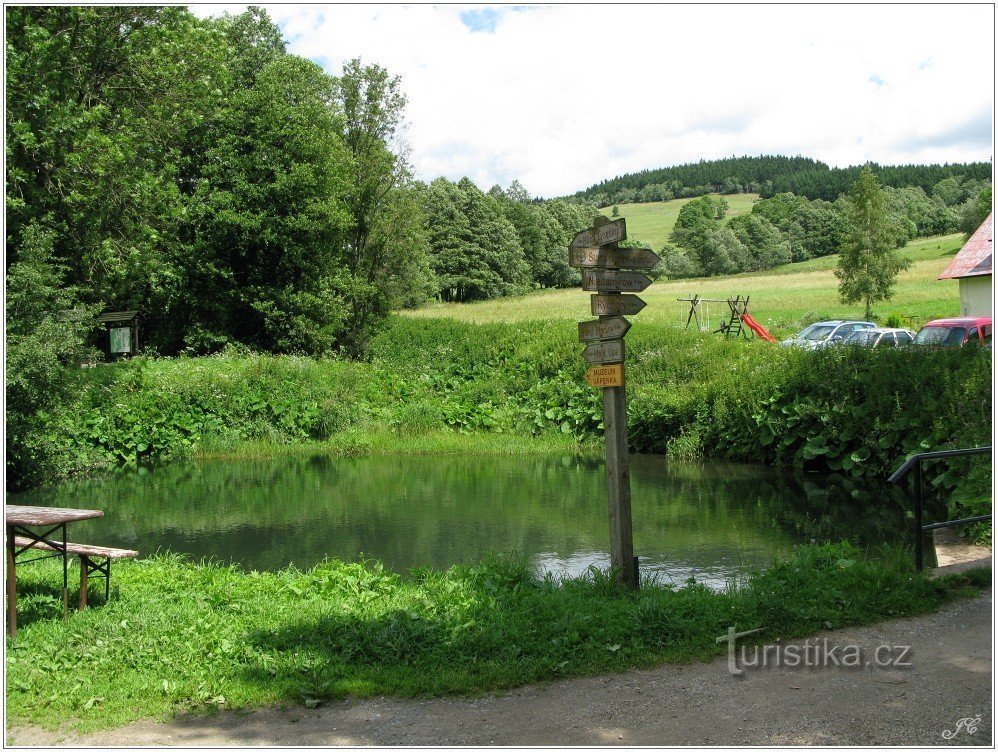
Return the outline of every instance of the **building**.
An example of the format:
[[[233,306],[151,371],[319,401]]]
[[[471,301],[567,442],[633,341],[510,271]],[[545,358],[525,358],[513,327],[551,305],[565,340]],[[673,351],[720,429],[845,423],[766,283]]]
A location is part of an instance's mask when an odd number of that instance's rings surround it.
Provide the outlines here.
[[[987,218],[953,259],[938,279],[959,279],[959,291],[961,303],[961,316],[992,316],[993,304],[992,286],[993,250],[993,212]]]

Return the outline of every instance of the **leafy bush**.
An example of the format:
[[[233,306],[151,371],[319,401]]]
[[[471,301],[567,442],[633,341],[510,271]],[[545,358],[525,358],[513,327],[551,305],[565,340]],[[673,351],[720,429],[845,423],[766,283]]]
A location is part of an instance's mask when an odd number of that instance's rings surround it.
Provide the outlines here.
[[[77,365],[95,354],[85,345],[86,336],[93,327],[96,307],[79,305],[76,289],[63,287],[64,269],[53,260],[54,233],[33,222],[21,232],[22,256],[8,268],[6,293],[6,438],[8,481],[15,487],[42,482],[57,470],[61,457],[67,452],[67,405],[83,375]]]

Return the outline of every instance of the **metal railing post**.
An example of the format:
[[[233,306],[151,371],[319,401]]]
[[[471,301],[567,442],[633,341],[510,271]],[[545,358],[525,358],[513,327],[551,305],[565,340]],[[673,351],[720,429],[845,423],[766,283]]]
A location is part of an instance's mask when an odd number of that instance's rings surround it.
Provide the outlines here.
[[[922,571],[924,562],[923,539],[924,533],[922,528],[923,522],[923,506],[922,483],[921,462],[917,461],[914,467],[915,502],[914,519],[916,571]]]
[[[914,471],[914,522],[916,567],[919,572],[924,568],[924,547],[923,536],[927,531],[993,519],[993,514],[968,517],[927,525],[923,525],[923,484],[921,463],[926,460],[984,454],[989,454],[993,451],[991,445],[973,448],[925,452],[912,455],[887,479],[890,484],[898,484],[909,472]],[[936,563],[935,555],[933,555],[934,567]]]

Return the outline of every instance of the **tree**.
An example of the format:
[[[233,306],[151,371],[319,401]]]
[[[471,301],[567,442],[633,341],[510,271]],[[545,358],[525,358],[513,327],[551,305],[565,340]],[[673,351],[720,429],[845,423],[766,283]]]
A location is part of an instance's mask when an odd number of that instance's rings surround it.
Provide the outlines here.
[[[222,58],[225,42],[217,28],[200,21],[183,8],[34,6],[7,9],[7,262],[19,260],[24,228],[38,221],[52,232],[52,258],[63,267],[67,284],[78,286],[83,299],[120,308],[139,307],[164,290],[176,273],[168,254],[177,244],[184,203],[181,163],[188,136],[221,102],[227,74]]]
[[[217,350],[226,341],[237,341],[263,350],[317,354],[331,350],[343,328],[344,293],[335,274],[340,262],[340,244],[351,219],[346,203],[348,159],[334,108],[334,82],[317,64],[291,55],[274,58],[258,74],[252,88],[235,91],[224,113],[224,127],[206,153],[189,214],[193,240],[176,297],[185,344],[198,352]]]
[[[530,281],[530,273],[515,226],[505,215],[501,198],[481,192],[468,178],[463,178],[456,184],[439,177],[424,191],[423,198],[427,213],[431,264],[438,281],[440,297],[446,301],[461,302],[494,298],[526,291]]]
[[[754,271],[771,268],[784,263],[789,263],[791,259],[790,244],[780,231],[764,217],[757,214],[752,213],[731,219],[728,227],[749,252],[751,258],[748,267],[740,270]]]
[[[428,294],[431,284],[426,237],[423,228],[425,221],[418,202],[412,197],[413,185],[405,147],[400,137],[406,101],[400,78],[378,65],[363,65],[359,58],[346,62],[338,85],[338,98],[343,115],[343,141],[349,154],[346,205],[353,220],[344,245],[344,291],[348,306],[348,315],[341,343],[348,353],[356,355],[362,352],[374,329],[393,308]]]
[[[61,450],[55,431],[49,430],[63,412],[80,374],[77,362],[93,354],[85,341],[93,326],[98,307],[80,304],[78,290],[65,284],[65,269],[52,259],[56,233],[33,222],[22,229],[19,240],[20,258],[9,267],[6,279],[6,441],[8,481],[12,488],[26,486],[42,480],[52,461]]]
[[[961,217],[959,229],[969,238],[980,226],[992,211],[992,189],[989,185],[981,191],[976,197],[968,202]]]
[[[911,265],[910,259],[904,258],[896,250],[904,236],[904,230],[890,211],[887,198],[872,169],[867,166],[851,188],[844,203],[846,229],[835,274],[839,281],[839,292],[842,302],[848,304],[863,301],[865,306],[865,318],[870,319],[873,303],[890,299],[899,273]]]

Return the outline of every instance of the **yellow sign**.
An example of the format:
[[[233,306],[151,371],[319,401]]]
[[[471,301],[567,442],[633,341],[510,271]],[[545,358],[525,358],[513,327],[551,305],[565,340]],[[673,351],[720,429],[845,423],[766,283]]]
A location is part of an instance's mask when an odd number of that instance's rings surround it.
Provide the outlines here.
[[[590,386],[602,388],[615,387],[619,387],[624,385],[624,368],[623,363],[618,363],[607,365],[600,365],[589,368],[585,374],[585,379]]]

